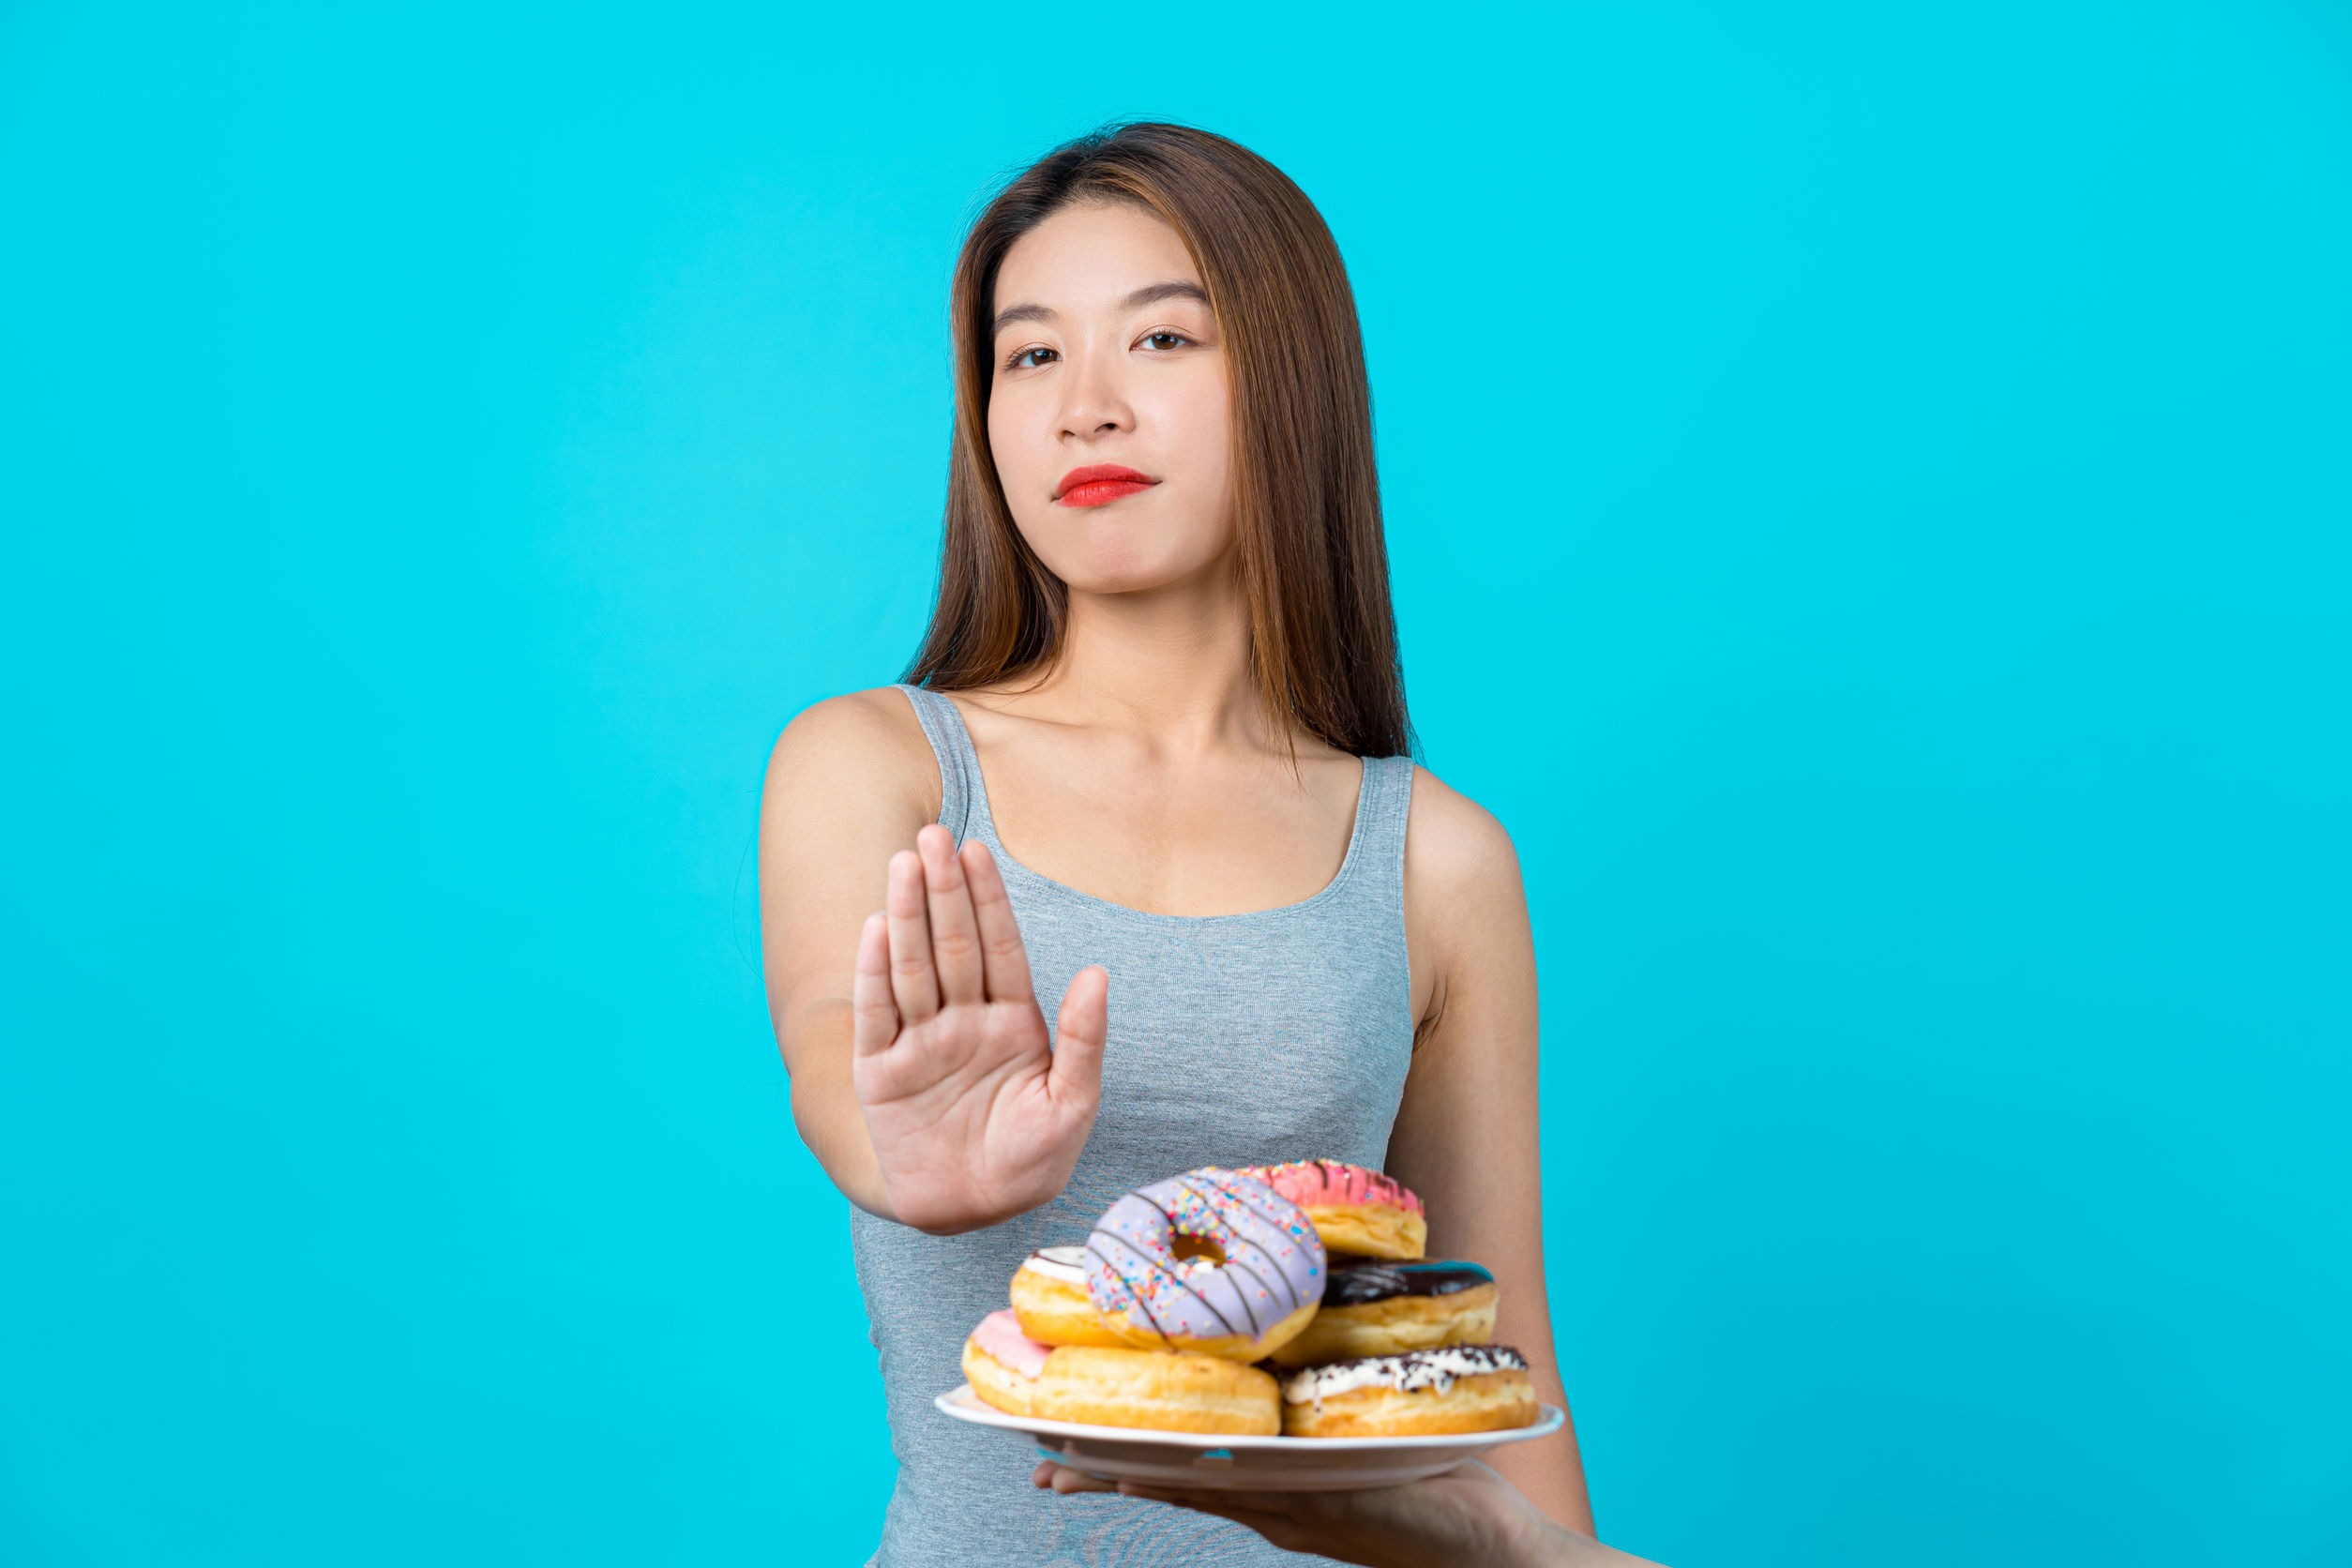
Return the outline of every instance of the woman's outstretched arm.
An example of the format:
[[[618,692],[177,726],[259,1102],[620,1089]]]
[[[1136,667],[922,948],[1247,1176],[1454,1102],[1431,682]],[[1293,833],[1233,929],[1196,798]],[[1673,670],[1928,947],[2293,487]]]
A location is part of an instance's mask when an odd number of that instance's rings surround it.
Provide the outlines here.
[[[1408,937],[1421,1009],[1413,1060],[1388,1153],[1388,1169],[1421,1195],[1427,1208],[1429,1256],[1473,1259],[1490,1268],[1501,1290],[1495,1340],[1525,1352],[1540,1400],[1568,1409],[1550,1329],[1544,1258],[1538,1122],[1537,995],[1532,940],[1517,858],[1508,835],[1493,817],[1424,770],[1416,770],[1407,845],[1406,883]],[[1594,1530],[1572,1420],[1559,1436],[1496,1453],[1493,1466],[1553,1519],[1588,1537]]]
[[[1285,1550],[1321,1555],[1370,1568],[1449,1568],[1473,1563],[1482,1568],[1655,1568],[1661,1566],[1606,1546],[1544,1515],[1494,1470],[1475,1459],[1450,1472],[1404,1485],[1362,1490],[1307,1493],[1200,1492],[1105,1481],[1048,1459],[1033,1471],[1033,1484],[1063,1495],[1114,1491],[1213,1515],[1244,1525]]]
[[[995,1223],[1051,1199],[1066,1183],[1096,1112],[1108,978],[1096,967],[1079,972],[1062,1002],[1058,1049],[1051,1049],[1003,880],[982,845],[956,846],[937,817],[937,767],[903,694],[884,690],[835,699],[804,712],[778,739],[768,771],[760,834],[762,942],[771,1013],[792,1084],[794,1119],[804,1139],[845,1195],[869,1212],[942,1235]]]

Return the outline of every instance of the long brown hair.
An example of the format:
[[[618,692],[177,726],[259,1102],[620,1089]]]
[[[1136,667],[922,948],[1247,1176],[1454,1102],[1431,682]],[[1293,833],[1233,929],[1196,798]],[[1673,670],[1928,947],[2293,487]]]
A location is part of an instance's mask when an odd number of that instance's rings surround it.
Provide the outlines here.
[[[1270,162],[1223,136],[1174,123],[1138,122],[1102,128],[1064,143],[1019,173],[987,205],[967,234],[952,279],[956,412],[938,595],[923,645],[904,679],[950,692],[994,683],[1057,659],[1066,622],[1066,589],[1021,537],[1002,490],[986,433],[993,352],[991,315],[997,273],[1012,244],[1063,207],[1087,200],[1138,203],[1177,230],[1203,279],[1224,339],[1232,405],[1238,568],[1248,613],[1253,675],[1267,714],[1360,757],[1406,754],[1413,747],[1396,648],[1361,333],[1342,259],[1323,219],[1304,193]]]

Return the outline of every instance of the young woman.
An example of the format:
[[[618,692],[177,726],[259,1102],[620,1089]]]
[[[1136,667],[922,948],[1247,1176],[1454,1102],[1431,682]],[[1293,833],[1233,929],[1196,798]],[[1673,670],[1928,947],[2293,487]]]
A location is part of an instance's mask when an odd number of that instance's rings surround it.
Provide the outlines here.
[[[1077,140],[1027,169],[978,218],[952,286],[957,401],[938,605],[907,684],[825,701],[796,717],[776,746],[763,803],[761,878],[769,994],[801,1135],[845,1195],[900,1470],[877,1561],[893,1565],[1289,1560],[1241,1525],[1114,1496],[1058,1500],[1033,1487],[1023,1445],[939,1416],[930,1401],[960,1381],[959,1349],[1032,1248],[1078,1241],[1120,1193],[1191,1168],[1321,1157],[1388,1169],[1425,1199],[1431,1255],[1481,1260],[1502,1287],[1498,1338],[1528,1353],[1545,1400],[1564,1405],[1548,1326],[1538,1184],[1535,974],[1524,897],[1510,839],[1486,813],[1414,765],[1395,651],[1360,334],[1340,255],[1313,204],[1276,168],[1223,137],[1150,122]],[[1589,1534],[1591,1523],[1573,1435],[1507,1451],[1498,1466],[1550,1516]]]

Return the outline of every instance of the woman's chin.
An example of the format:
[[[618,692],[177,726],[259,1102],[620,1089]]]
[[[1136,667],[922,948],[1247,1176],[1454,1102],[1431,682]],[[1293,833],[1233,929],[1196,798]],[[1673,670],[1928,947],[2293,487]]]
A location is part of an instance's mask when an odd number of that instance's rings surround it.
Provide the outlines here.
[[[1056,570],[1071,593],[1104,597],[1151,596],[1195,591],[1211,586],[1229,590],[1232,584],[1231,574],[1221,556],[1204,560],[1123,552],[1093,554],[1071,570]]]

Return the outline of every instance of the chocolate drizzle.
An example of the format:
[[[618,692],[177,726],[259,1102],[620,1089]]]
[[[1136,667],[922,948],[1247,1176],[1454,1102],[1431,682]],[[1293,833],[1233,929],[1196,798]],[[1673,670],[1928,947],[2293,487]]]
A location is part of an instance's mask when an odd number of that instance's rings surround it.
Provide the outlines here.
[[[1391,1206],[1417,1214],[1424,1212],[1422,1200],[1412,1191],[1383,1172],[1331,1160],[1317,1159],[1247,1168],[1244,1172],[1264,1182],[1281,1196],[1310,1207],[1345,1208],[1360,1204]]]
[[[1200,1304],[1229,1334],[1238,1333],[1233,1324],[1215,1305],[1185,1280],[1181,1271],[1138,1253],[1138,1258],[1148,1274],[1163,1275],[1169,1283]],[[1126,1284],[1133,1296],[1133,1310],[1142,1312],[1153,1332],[1168,1339],[1168,1329],[1150,1304],[1153,1293],[1147,1289],[1140,1290],[1117,1261],[1094,1247],[1090,1241],[1087,1250]]]
[[[1221,1337],[1260,1338],[1283,1319],[1319,1299],[1326,1267],[1324,1249],[1304,1213],[1254,1179],[1230,1170],[1203,1168],[1123,1196],[1098,1221],[1086,1247],[1086,1287],[1094,1307],[1108,1318],[1121,1319],[1164,1344]],[[1171,1244],[1178,1238],[1206,1243],[1215,1258],[1180,1261]]]
[[[1403,1263],[1373,1261],[1331,1268],[1323,1299],[1325,1308],[1362,1305],[1404,1296],[1442,1297],[1493,1283],[1492,1273],[1473,1261],[1447,1260]]]
[[[1084,1246],[1064,1244],[1035,1249],[1024,1262],[1023,1269],[1084,1289],[1084,1270],[1087,1250]]]

